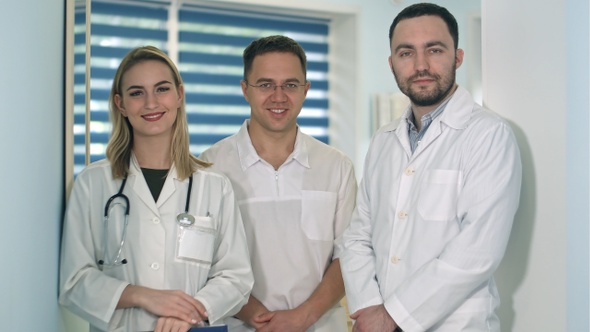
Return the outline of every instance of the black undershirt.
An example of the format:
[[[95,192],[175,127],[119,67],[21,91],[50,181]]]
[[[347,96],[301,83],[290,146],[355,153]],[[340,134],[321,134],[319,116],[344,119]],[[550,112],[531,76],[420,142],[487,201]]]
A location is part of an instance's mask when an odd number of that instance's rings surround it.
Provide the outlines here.
[[[143,174],[155,202],[157,202],[167,176],[169,170],[168,170],[142,168],[141,169]]]

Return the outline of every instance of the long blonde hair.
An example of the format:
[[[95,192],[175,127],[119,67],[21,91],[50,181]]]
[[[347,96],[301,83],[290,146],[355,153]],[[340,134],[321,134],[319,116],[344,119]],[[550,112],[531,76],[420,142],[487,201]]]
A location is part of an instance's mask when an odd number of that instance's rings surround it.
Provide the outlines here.
[[[115,95],[122,95],[121,86],[123,75],[133,66],[143,61],[152,60],[160,61],[166,64],[172,72],[176,88],[183,84],[182,79],[174,63],[162,50],[152,46],[143,46],[131,50],[124,58],[118,68],[114,78],[109,98],[110,118],[113,126],[106,152],[107,159],[111,162],[112,173],[114,178],[124,178],[129,170],[129,165],[133,144],[133,134],[132,127],[128,119],[122,115],[115,102]],[[177,112],[177,114],[173,129],[174,134],[171,143],[171,159],[175,165],[179,179],[184,179],[200,168],[208,167],[212,164],[203,161],[191,155],[187,120],[185,108],[185,95]]]

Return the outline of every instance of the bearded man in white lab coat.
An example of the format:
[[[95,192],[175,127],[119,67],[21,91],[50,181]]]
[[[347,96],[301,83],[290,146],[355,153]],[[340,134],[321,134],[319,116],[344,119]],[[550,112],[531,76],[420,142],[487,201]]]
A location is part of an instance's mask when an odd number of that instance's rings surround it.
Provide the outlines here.
[[[389,34],[391,52],[389,64],[401,91],[410,98],[411,104],[401,118],[379,129],[373,138],[366,159],[355,212],[350,226],[344,233],[344,251],[341,257],[342,270],[351,317],[355,320],[352,332],[431,331],[500,331],[500,323],[495,311],[499,304],[499,296],[492,276],[504,255],[519,199],[521,180],[521,164],[518,147],[509,125],[497,115],[475,103],[470,94],[455,83],[455,71],[461,65],[464,53],[458,47],[458,30],[455,18],[444,8],[431,4],[416,4],[404,9],[393,21]]]

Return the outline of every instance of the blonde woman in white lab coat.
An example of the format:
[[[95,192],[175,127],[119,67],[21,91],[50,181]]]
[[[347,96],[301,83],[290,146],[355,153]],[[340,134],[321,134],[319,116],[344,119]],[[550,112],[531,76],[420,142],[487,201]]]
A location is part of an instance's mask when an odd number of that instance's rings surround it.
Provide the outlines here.
[[[191,155],[185,109],[185,96],[181,77],[173,62],[159,49],[148,46],[134,49],[124,58],[115,76],[110,96],[110,108],[113,130],[107,149],[107,159],[90,164],[77,177],[67,206],[62,244],[59,302],[64,306],[89,322],[91,331],[187,331],[190,327],[207,321],[214,324],[223,318],[234,314],[245,304],[253,284],[253,280],[243,226],[231,185],[226,177],[207,169],[208,164]]]

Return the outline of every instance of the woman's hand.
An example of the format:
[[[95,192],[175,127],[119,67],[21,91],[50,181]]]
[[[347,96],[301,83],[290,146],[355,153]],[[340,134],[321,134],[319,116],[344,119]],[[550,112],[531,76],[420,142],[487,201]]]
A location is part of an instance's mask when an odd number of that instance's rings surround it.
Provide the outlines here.
[[[129,285],[123,292],[119,301],[117,308],[140,307],[164,320],[169,319],[176,319],[187,323],[190,329],[190,326],[206,319],[207,313],[204,305],[189,295],[179,290],[157,290],[141,286]]]
[[[156,326],[153,332],[186,332],[193,326],[185,321],[176,318],[170,317],[160,317],[157,321]]]

